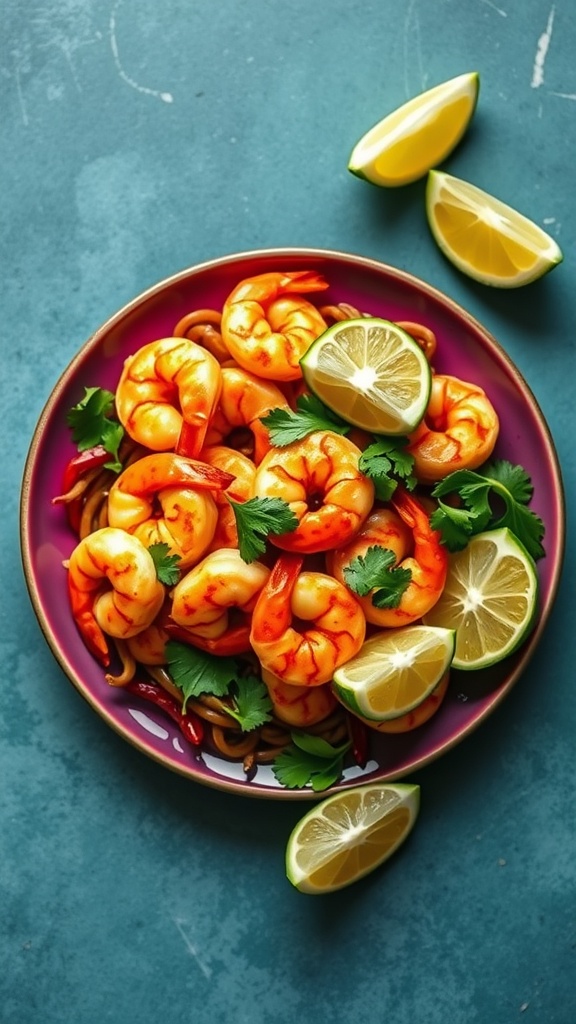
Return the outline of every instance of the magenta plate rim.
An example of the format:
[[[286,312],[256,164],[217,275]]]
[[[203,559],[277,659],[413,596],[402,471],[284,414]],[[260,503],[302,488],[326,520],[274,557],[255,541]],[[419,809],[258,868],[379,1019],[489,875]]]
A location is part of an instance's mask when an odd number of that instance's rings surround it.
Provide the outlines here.
[[[263,271],[310,268],[323,273],[331,284],[322,301],[347,302],[371,314],[393,320],[411,320],[424,323],[438,334],[436,369],[475,381],[485,388],[500,413],[502,429],[495,455],[523,464],[534,481],[533,507],[546,523],[546,557],[539,561],[540,605],[536,626],[524,647],[492,670],[454,674],[443,706],[429,722],[404,736],[374,736],[374,749],[366,769],[348,769],[342,782],[320,795],[325,796],[358,783],[399,780],[442,756],[484,722],[517,682],[538,645],[552,609],[560,581],[565,547],[565,501],[561,472],[552,436],[534,394],[500,343],[474,318],[453,300],[410,273],[366,257],[334,250],[286,247],[233,253],[189,267],[153,285],[113,315],[85,342],[58,379],[35,428],[24,468],[20,508],[20,534],[23,568],[30,599],[46,641],[68,679],[106,723],[141,752],[179,774],[207,786],[245,796],[294,800],[319,799],[310,789],[290,790],[278,787],[269,768],[259,768],[255,781],[245,781],[240,767],[209,756],[199,756],[183,741],[174,725],[120,689],[108,686],[101,668],[85,649],[69,614],[62,561],[75,546],[61,506],[52,506],[64,466],[74,450],[65,421],[65,413],[82,395],[84,386],[114,387],[124,357],[142,343],[170,333],[174,325],[191,308],[220,305],[237,280]]]

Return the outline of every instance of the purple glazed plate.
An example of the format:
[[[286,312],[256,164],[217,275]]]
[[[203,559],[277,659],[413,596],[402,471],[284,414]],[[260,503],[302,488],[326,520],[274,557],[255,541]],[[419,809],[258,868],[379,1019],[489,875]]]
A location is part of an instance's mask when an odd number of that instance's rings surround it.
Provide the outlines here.
[[[76,544],[61,505],[53,505],[66,464],[74,451],[65,413],[82,398],[86,386],[99,386],[114,391],[125,357],[145,343],[170,334],[179,319],[194,308],[221,308],[226,296],[240,279],[269,270],[317,269],[330,283],[330,290],[322,294],[322,303],[345,302],[377,317],[422,322],[437,334],[438,346],[434,360],[435,370],[473,381],[486,389],[501,418],[501,433],[494,456],[524,465],[534,484],[533,510],[544,520],[546,556],[538,562],[540,602],[538,623],[524,647],[494,668],[472,673],[453,672],[448,693],[437,715],[421,727],[405,735],[373,736],[370,759],[365,768],[348,768],[342,781],[330,791],[362,782],[397,780],[428,764],[460,742],[491,714],[521,675],[542,636],[558,587],[564,550],[565,514],[561,476],[551,435],[531,390],[504,351],[483,327],[455,303],[415,277],[372,260],[333,251],[284,249],[235,254],[193,267],[155,285],[113,316],[85,343],[59,379],[40,417],[28,454],[21,497],[21,539],[24,570],[31,600],[46,640],[66,675],[98,714],[127,741],[168,768],[202,784],[243,795],[296,800],[315,798],[311,790],[289,790],[278,786],[270,767],[260,767],[254,779],[247,782],[240,765],[194,750],[164,715],[105,682],[103,670],[85,647],[71,617],[63,562]]]

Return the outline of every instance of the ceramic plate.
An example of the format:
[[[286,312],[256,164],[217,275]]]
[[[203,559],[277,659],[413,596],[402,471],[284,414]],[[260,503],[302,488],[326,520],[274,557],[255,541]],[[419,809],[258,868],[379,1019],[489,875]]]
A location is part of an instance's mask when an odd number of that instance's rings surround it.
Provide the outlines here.
[[[25,471],[21,507],[21,536],[24,569],[31,599],[45,638],[64,672],[96,712],[124,738],[161,764],[199,783],[249,796],[288,799],[311,799],[311,791],[279,788],[270,768],[260,768],[251,782],[245,780],[241,766],[209,755],[198,755],[166,717],[105,682],[102,670],[83,645],[70,614],[63,561],[76,545],[61,505],[52,505],[65,465],[74,451],[65,413],[82,398],[85,385],[114,389],[125,357],[143,344],[168,335],[183,314],[200,307],[220,308],[228,293],[241,278],[271,270],[316,269],[330,282],[330,291],[322,294],[322,302],[346,302],[367,313],[389,319],[419,321],[433,330],[439,339],[434,368],[480,384],[487,391],[501,418],[500,438],[494,456],[522,464],[533,479],[534,495],[531,507],[546,523],[546,556],[537,563],[541,587],[539,617],[535,630],[521,650],[494,668],[476,673],[452,673],[449,691],[439,712],[426,724],[404,736],[374,736],[369,762],[364,769],[349,768],[338,788],[368,781],[399,779],[441,756],[487,719],[521,675],[542,635],[558,588],[564,545],[564,510],[561,477],[551,436],[533,394],[505,352],[479,323],[448,298],[413,276],[371,260],[336,252],[288,249],[236,254],[188,269],[154,286],[113,316],[86,342],[60,378],[45,407],[32,440]]]

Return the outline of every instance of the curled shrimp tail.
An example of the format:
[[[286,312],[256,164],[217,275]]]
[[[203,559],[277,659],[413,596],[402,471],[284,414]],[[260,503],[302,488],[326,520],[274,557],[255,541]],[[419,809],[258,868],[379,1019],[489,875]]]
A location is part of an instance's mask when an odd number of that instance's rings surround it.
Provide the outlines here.
[[[106,669],[110,663],[110,657],[108,645],[104,635],[93,613],[93,593],[77,591],[70,574],[68,580],[68,587],[72,614],[81,635],[88,649]]]
[[[290,625],[292,616],[290,604],[291,595],[301,570],[304,560],[302,556],[287,553],[281,555],[276,561],[266,583],[260,593],[253,612],[251,639],[257,643],[273,642],[285,632]]]

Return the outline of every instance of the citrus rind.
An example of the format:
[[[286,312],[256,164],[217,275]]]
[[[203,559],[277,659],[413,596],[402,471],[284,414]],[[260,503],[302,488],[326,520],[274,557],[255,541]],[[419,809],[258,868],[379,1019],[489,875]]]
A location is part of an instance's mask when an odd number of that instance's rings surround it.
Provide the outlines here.
[[[421,789],[417,785],[375,783],[343,790],[315,805],[297,824],[288,839],[286,851],[286,875],[290,882],[301,892],[318,895],[336,891],[360,879],[388,860],[406,839],[412,830],[418,815]]]
[[[472,184],[437,170],[430,170],[426,189],[426,214],[432,235],[447,259],[463,273],[485,285],[502,288],[513,288],[526,285],[540,278],[563,261],[563,253],[556,241],[534,222],[508,205]]]
[[[332,688],[339,701],[352,712],[375,723],[399,719],[413,711],[429,698],[445,675],[452,662],[455,649],[455,631],[449,628],[413,624],[395,629],[388,629],[367,640],[357,655],[334,672]]]
[[[479,91],[479,76],[477,72],[469,72],[444,82],[420,94],[390,113],[366,132],[353,148],[348,164],[349,171],[359,177],[381,187],[396,187],[409,184],[423,177],[429,170],[442,162],[458,144],[466,131],[476,108]]]
[[[434,608],[422,618],[427,625],[441,625],[456,630],[456,640],[452,668],[469,671],[488,668],[514,653],[525,640],[533,628],[538,609],[539,580],[534,561],[518,538],[508,528],[502,527],[473,536],[465,549],[450,555],[447,578],[443,593]]]
[[[429,400],[432,377],[430,367],[423,350],[409,334],[393,322],[376,317],[363,317],[334,323],[314,341],[300,362],[306,385],[326,406],[351,425],[370,432],[391,435],[403,435],[412,432],[424,417]]]

